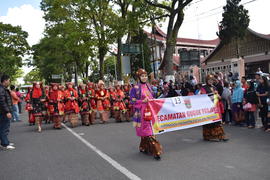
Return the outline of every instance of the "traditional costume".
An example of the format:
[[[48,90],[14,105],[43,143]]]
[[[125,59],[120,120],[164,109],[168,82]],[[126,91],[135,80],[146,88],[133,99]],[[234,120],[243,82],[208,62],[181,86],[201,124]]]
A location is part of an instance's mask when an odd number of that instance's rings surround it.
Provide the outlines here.
[[[114,95],[115,96],[112,96],[114,102],[113,104],[113,108],[116,122],[122,122],[122,118],[121,118],[125,113],[126,109],[125,106],[124,101],[123,101],[125,96],[123,90],[122,92],[121,87],[120,85],[116,85],[116,89]]]
[[[111,111],[111,118],[115,118],[115,114],[113,106],[114,104],[114,99],[116,98],[116,94],[115,89],[113,86],[109,88],[110,96],[110,103],[112,108],[110,109]]]
[[[44,119],[45,123],[49,123],[53,122],[53,118],[54,117],[50,116],[50,113],[48,109],[49,101],[49,94],[51,90],[52,89],[48,86],[46,86],[44,87],[45,97],[46,97],[44,103],[44,105],[46,109],[44,116]]]
[[[89,120],[90,124],[93,124],[94,120],[95,122],[96,116],[97,106],[96,101],[96,97],[95,84],[91,82],[90,81],[87,85],[87,87],[89,99],[90,106],[91,108],[89,116]]]
[[[214,123],[203,125],[203,139],[206,141],[226,141],[229,139],[225,138],[225,133],[221,122],[217,122],[215,123]],[[217,106],[219,109],[219,97],[218,93],[212,83],[214,77],[212,75],[208,75],[206,78],[206,84],[201,91],[201,94],[208,94],[209,96],[212,100]]]
[[[77,102],[78,98],[78,94],[76,90],[73,87],[73,83],[69,82],[68,84],[67,82],[67,89],[65,91],[65,109],[66,117],[70,123],[73,128],[77,126],[78,126],[78,119],[79,107]]]
[[[25,110],[28,111],[28,118],[29,126],[35,125],[35,119],[33,113],[33,108],[30,101],[30,95],[32,90],[33,89],[29,87],[28,90],[28,91],[24,100],[25,100],[26,103]]]
[[[81,84],[79,87],[79,91],[78,89],[79,95],[79,102],[80,112],[82,123],[82,125],[89,126],[90,122],[89,121],[90,108],[89,95],[87,90],[84,84]]]
[[[139,69],[136,73],[140,81],[140,83],[139,83],[132,88],[130,92],[130,99],[134,109],[133,122],[134,126],[136,129],[136,134],[141,137],[141,140],[139,148],[140,152],[141,152],[153,155],[155,159],[159,160],[162,152],[162,147],[158,141],[157,141],[155,136],[153,136],[152,127],[151,121],[152,117],[150,109],[149,109],[147,101],[154,98],[153,97],[152,91],[150,85],[146,83],[147,79],[147,72],[143,69]],[[141,79],[143,75],[146,76],[146,81]]]
[[[59,85],[56,83],[52,83],[51,86],[51,91],[49,92],[48,99],[49,99],[48,108],[50,116],[51,116],[54,123],[54,128],[57,129],[61,129],[61,122],[62,118],[64,115],[64,95],[59,88]]]
[[[126,84],[125,84],[123,88],[124,94],[124,99],[125,109],[126,107],[125,112],[125,120],[129,122],[132,114],[132,106],[130,102],[130,86]]]
[[[107,122],[109,118],[110,106],[110,95],[109,91],[104,88],[104,83],[101,79],[98,84],[99,88],[100,89],[96,90],[96,95],[97,111],[99,111],[102,123],[103,123]]]
[[[43,120],[45,115],[46,115],[46,108],[44,103],[46,100],[46,95],[42,87],[42,83],[38,82],[34,82],[36,83],[33,83],[33,88],[31,92],[30,93],[30,102],[32,107],[31,107],[33,115],[35,119],[35,123],[37,124],[38,128],[38,132],[41,132],[41,128],[42,120]]]

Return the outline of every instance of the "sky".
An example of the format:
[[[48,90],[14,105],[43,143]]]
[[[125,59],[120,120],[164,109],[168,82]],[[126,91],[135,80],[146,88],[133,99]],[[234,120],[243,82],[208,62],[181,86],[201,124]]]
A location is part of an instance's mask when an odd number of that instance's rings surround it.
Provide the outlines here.
[[[226,4],[226,0],[194,0],[185,10],[185,18],[178,35],[179,37],[209,40],[217,38],[216,33],[218,30],[218,24],[222,19],[222,7]],[[45,27],[45,22],[43,18],[43,13],[40,9],[40,0],[0,0],[0,22],[7,23],[14,25],[20,25],[23,29],[29,33],[28,41],[30,45],[37,44],[42,37],[43,31]],[[270,13],[269,9],[270,5],[270,0],[242,0],[241,2],[244,6],[249,12],[250,19],[250,23],[249,27],[253,30],[260,33],[265,34],[270,34],[270,21],[266,19],[270,17]],[[161,25],[161,29],[166,33],[167,21]],[[30,69],[28,68],[24,68],[26,74]]]

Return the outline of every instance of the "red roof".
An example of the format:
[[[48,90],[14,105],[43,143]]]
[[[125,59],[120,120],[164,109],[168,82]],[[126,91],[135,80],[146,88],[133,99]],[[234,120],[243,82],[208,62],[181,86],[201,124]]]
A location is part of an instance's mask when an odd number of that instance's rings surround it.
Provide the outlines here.
[[[218,45],[219,41],[220,41],[219,38],[212,40],[201,40],[197,39],[183,38],[177,38],[177,43],[196,44],[194,45],[211,45],[215,46]],[[166,37],[167,35],[158,27],[156,27],[156,32],[158,32],[158,34],[154,34],[144,31],[148,36],[148,37],[152,38],[151,37],[155,38],[154,37],[158,40],[162,41],[166,41]]]
[[[212,40],[201,40],[197,39],[181,38],[177,38],[177,42],[186,43],[199,44],[203,44],[216,45],[218,44],[220,40],[219,39],[219,38]]]

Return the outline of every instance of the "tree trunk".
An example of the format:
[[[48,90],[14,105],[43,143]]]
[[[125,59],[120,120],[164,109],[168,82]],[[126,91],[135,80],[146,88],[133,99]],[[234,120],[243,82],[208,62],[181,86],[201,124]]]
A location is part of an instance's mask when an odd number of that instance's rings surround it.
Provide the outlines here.
[[[88,76],[89,70],[88,72],[89,66],[89,62],[87,61],[85,65],[85,78],[88,78]]]
[[[167,31],[166,44],[166,48],[164,53],[164,57],[163,61],[164,61],[163,67],[165,78],[166,81],[173,80],[173,81],[175,80],[174,76],[173,61],[173,56],[175,49],[177,36],[180,28],[182,24],[184,16],[183,9],[180,9],[178,13],[176,20],[174,24],[175,15],[177,14],[172,14],[170,17],[169,23]]]
[[[122,43],[121,38],[117,38],[118,47],[117,54],[117,80],[122,80],[122,71],[121,56],[121,49]]]
[[[99,62],[100,68],[99,72],[100,80],[103,80],[104,78],[104,60],[106,53],[106,48],[102,47],[100,47],[99,50]]]

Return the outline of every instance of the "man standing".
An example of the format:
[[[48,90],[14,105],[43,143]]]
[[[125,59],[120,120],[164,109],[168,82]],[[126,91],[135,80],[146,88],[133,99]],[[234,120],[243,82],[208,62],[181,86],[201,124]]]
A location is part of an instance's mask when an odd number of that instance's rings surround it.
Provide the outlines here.
[[[12,100],[13,106],[13,112],[12,114],[14,123],[15,122],[20,122],[19,116],[19,112],[18,103],[20,99],[19,98],[16,93],[15,88],[15,86],[13,85],[11,85],[10,88],[11,91],[10,92]]]
[[[7,135],[8,136],[10,125],[10,121],[12,117],[12,101],[11,97],[10,92],[7,88],[9,86],[10,82],[10,78],[8,75],[4,75],[1,77],[0,92],[0,137],[1,145],[4,149],[8,150],[12,150],[16,148],[9,142]]]

